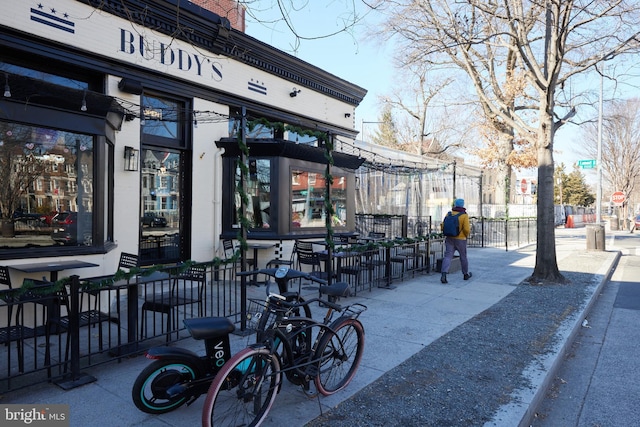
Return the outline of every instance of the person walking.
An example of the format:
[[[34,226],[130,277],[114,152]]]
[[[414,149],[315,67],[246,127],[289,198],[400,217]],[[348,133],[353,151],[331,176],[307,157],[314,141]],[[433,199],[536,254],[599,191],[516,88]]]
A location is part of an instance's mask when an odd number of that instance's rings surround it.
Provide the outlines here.
[[[441,265],[441,283],[445,284],[448,283],[447,276],[455,251],[457,250],[460,257],[461,267],[463,275],[463,279],[467,280],[473,276],[469,270],[467,254],[467,239],[470,234],[470,226],[469,217],[464,206],[464,199],[455,199],[453,210],[446,215],[457,215],[459,224],[459,234],[456,236],[449,236],[445,237],[445,249],[444,258]]]

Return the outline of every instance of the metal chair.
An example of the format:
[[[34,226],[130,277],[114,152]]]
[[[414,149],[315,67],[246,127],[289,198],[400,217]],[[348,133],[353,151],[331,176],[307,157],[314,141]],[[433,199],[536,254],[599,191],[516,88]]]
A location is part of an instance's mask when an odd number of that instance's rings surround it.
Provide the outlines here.
[[[295,264],[295,257],[297,245],[297,242],[294,242],[293,248],[289,259],[278,258],[274,258],[270,260],[266,263],[266,268],[276,268],[285,265],[293,267]],[[281,249],[281,246],[278,248]]]
[[[17,314],[15,320],[13,316],[13,309],[15,305],[18,305],[13,290],[8,267],[4,266],[0,266],[0,285],[5,286],[0,292],[0,299],[6,303],[7,312],[6,321],[0,320],[0,324],[5,324],[0,330],[0,342],[9,347],[11,342],[16,342],[17,352],[18,358],[19,372],[24,372],[24,339],[35,337],[35,329],[26,327],[21,324],[24,322],[18,322],[21,313]],[[9,362],[11,357],[11,352],[9,348],[8,354]]]
[[[328,277],[328,273],[322,271],[322,264],[318,253],[314,252],[311,243],[302,241],[298,241],[296,244],[296,256],[298,268],[301,271],[306,265],[311,268],[310,275],[326,280]]]
[[[11,353],[10,343],[15,341],[18,359],[18,372],[24,372],[24,341],[28,339],[36,339],[40,336],[45,336],[45,344],[44,365],[48,367],[49,378],[51,376],[50,365],[50,350],[49,341],[51,326],[51,309],[57,302],[57,296],[42,294],[31,289],[19,292],[11,287],[11,282],[7,267],[0,267],[0,277],[2,277],[2,284],[9,287],[0,291],[0,297],[7,305],[7,315],[6,325],[0,328],[0,343],[4,343],[8,348],[8,361],[10,365]],[[42,307],[41,321],[43,325],[31,327],[25,326],[23,305],[27,303],[33,303]],[[52,284],[33,280],[40,285],[50,286]],[[34,310],[32,322],[35,324],[37,316]],[[13,306],[17,307],[15,317],[13,317]],[[34,340],[33,347],[37,347],[38,343]],[[24,282],[32,280],[26,278]]]
[[[96,277],[80,279],[83,286],[83,295],[86,294],[89,298],[93,297],[94,301],[93,308],[82,312],[80,320],[81,326],[109,321],[119,324],[119,320],[118,315],[114,316],[110,313],[105,313],[100,311],[101,293],[105,292],[110,293],[112,286],[107,287],[99,285],[109,280],[113,279],[114,275],[105,275]],[[138,267],[139,260],[137,255],[123,252],[120,256],[118,267],[118,271],[130,272],[133,269]],[[81,308],[83,305],[84,300],[81,300]]]
[[[169,291],[167,293],[163,288],[160,294],[154,293],[150,296],[146,297],[141,309],[141,336],[145,336],[145,326],[146,312],[149,311],[167,316],[166,331],[168,343],[172,329],[177,330],[178,308],[194,304],[198,304],[198,317],[204,316],[204,293],[206,282],[206,265],[193,264],[187,271],[170,277],[171,282]],[[181,282],[183,286],[178,286]]]
[[[224,239],[222,243],[223,243],[223,250],[226,258],[229,259],[233,257],[237,251],[236,246],[233,240],[228,239]],[[248,268],[255,269],[257,264],[255,259],[251,258],[245,258],[245,262]],[[237,267],[240,263],[235,263]]]

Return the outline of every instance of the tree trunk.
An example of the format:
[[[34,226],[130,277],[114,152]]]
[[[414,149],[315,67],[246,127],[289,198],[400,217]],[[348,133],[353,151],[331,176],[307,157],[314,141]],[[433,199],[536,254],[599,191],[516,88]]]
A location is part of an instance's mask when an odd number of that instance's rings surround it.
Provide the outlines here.
[[[541,114],[541,122],[537,145],[538,171],[537,226],[537,239],[536,262],[531,279],[558,282],[564,281],[564,277],[560,274],[557,263],[555,240],[554,195],[553,129],[553,118],[548,115]]]
[[[15,225],[13,221],[12,220],[2,219],[1,222],[1,229],[0,231],[1,237],[10,238],[16,237],[15,236]]]

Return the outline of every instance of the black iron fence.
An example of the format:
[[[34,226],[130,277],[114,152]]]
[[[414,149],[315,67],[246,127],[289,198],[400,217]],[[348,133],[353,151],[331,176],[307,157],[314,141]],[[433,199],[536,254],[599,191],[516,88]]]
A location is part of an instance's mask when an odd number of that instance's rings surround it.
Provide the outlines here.
[[[140,254],[140,260],[145,264],[150,264],[166,262],[168,260],[180,260],[180,237],[179,233],[173,233],[171,234],[145,236],[140,242],[139,248]]]
[[[481,217],[470,217],[471,235],[468,241],[469,247],[503,247],[508,250],[512,248],[516,248],[536,241],[537,223],[537,218],[521,218],[501,219]],[[384,215],[356,214],[356,232],[363,237],[369,236],[373,233],[381,235],[388,239],[402,238],[415,239],[430,235],[432,237],[441,233],[440,224],[433,221],[431,217],[413,217],[402,215]]]
[[[81,373],[86,368],[140,353],[150,347],[181,339],[187,336],[182,320],[186,318],[206,316],[229,317],[241,330],[248,290],[264,295],[264,288],[247,287],[247,277],[240,281],[235,274],[237,264],[230,263],[217,266],[193,264],[183,267],[143,269],[126,278],[116,275],[113,280],[97,284],[84,281],[75,275],[62,284],[43,282],[32,288],[0,291],[0,393],[45,381],[53,381],[65,388],[88,380]],[[444,237],[433,232],[421,237],[421,233],[431,229],[431,222],[399,216],[376,220],[374,216],[363,216],[360,223],[362,238],[355,244],[338,244],[332,258],[325,261],[337,279],[349,282],[355,293],[389,287],[411,276],[436,271],[444,252]],[[536,222],[534,218],[505,220],[472,218],[472,233],[468,244],[473,247],[504,247],[508,250],[536,240]],[[378,235],[369,236],[369,232],[382,233],[386,235],[405,234],[407,238],[391,238]],[[45,288],[57,285],[55,293]]]
[[[128,279],[114,282],[105,281],[103,285],[84,283],[77,275],[56,283],[42,282],[32,287],[27,284],[17,289],[0,291],[0,393],[51,380],[65,388],[86,380],[80,373],[82,369],[139,353],[149,347],[186,337],[182,320],[186,318],[205,316],[227,317],[239,323],[241,313],[240,282],[236,280],[234,264],[220,266],[193,267],[183,271],[176,269],[143,271]]]
[[[383,233],[386,239],[403,238],[415,238],[428,235],[432,228],[432,222],[431,217],[427,216],[418,217],[403,215],[384,215],[362,214],[356,214],[356,231],[362,237],[366,237],[373,233]]]
[[[468,240],[468,247],[503,247],[507,250],[520,247],[524,245],[532,243],[536,241],[537,233],[537,218],[521,218],[505,219],[483,218],[471,217],[471,234]]]

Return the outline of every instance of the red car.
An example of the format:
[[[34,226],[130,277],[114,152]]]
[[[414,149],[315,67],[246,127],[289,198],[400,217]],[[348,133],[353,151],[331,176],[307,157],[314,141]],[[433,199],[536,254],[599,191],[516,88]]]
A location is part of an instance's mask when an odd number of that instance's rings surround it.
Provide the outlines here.
[[[636,215],[635,218],[635,231],[640,230],[640,215]]]

